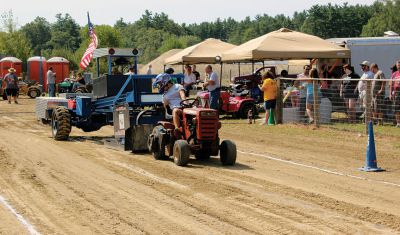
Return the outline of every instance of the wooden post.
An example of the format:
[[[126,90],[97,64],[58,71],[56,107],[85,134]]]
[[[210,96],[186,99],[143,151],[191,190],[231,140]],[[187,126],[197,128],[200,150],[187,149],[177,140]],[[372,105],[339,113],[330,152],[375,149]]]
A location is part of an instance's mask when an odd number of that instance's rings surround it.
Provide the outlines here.
[[[371,120],[371,109],[372,97],[371,86],[372,81],[371,80],[367,80],[369,81],[366,81],[366,88],[365,93],[366,91],[365,98],[365,121],[366,133],[368,136],[368,127],[369,123]]]
[[[238,76],[240,76],[240,61],[238,64],[238,74],[239,72]]]
[[[314,119],[314,123],[317,128],[318,128],[320,124],[319,117],[320,117],[319,113],[319,105],[318,98],[319,100],[318,93],[318,82],[317,78],[313,78],[313,105]]]
[[[280,88],[282,88],[281,83],[282,82],[280,78],[276,78],[277,84],[277,92],[275,116],[276,118],[276,123],[279,124],[283,124],[283,90]]]
[[[222,86],[222,82],[223,70],[223,64],[221,61],[220,66],[220,88]]]

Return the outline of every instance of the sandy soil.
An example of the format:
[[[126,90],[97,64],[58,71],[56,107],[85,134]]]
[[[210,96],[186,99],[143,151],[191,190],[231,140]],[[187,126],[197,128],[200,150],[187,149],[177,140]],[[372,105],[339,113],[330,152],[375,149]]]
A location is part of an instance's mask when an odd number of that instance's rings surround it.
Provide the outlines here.
[[[74,128],[69,142],[56,142],[50,136],[50,128],[37,122],[34,115],[34,100],[22,99],[19,106],[0,101],[0,195],[6,198],[14,208],[42,234],[267,234],[318,234],[335,233],[352,234],[357,233],[400,234],[400,187],[325,172],[247,154],[239,153],[236,167],[222,167],[217,158],[204,162],[192,160],[186,168],[176,167],[171,161],[156,161],[148,154],[135,154],[111,149],[102,145],[101,139],[112,134],[111,128],[104,128],[100,131],[87,134]],[[309,137],[299,140],[297,134],[303,131],[301,127],[293,127],[293,135],[275,134],[276,129],[228,122],[222,129],[222,138],[235,140],[240,150],[250,151],[357,176],[400,184],[400,164],[389,144],[383,144],[398,139],[376,139],[382,142],[382,164],[386,165],[389,172],[369,174],[358,172],[356,168],[363,165],[362,148],[356,146],[365,146],[365,137],[357,138],[352,132],[345,135],[332,131],[325,131],[331,136],[310,146],[306,144]],[[20,234],[24,232],[24,228],[7,209],[0,205],[0,234]],[[302,141],[296,145],[292,141]]]

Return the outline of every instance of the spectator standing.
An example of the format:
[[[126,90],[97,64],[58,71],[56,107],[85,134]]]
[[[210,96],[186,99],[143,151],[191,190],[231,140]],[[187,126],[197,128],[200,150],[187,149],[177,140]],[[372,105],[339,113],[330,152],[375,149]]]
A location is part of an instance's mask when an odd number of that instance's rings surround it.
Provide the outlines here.
[[[303,73],[297,75],[297,79],[300,79],[294,82],[294,86],[298,89],[300,94],[299,97],[296,95],[292,95],[291,97],[292,103],[292,107],[299,107],[300,116],[303,121],[306,109],[306,97],[307,93],[305,85],[307,84],[307,80],[305,79],[309,78],[310,70],[310,66],[305,64]]]
[[[274,110],[276,106],[277,89],[277,83],[274,76],[271,71],[265,72],[262,76],[263,83],[261,89],[263,92],[264,99],[265,119],[260,125],[264,125],[268,123],[269,116],[271,115],[270,110],[272,109]]]
[[[372,65],[371,63],[371,70],[374,74],[374,76],[371,89],[372,94],[373,108],[373,121],[377,120],[379,124],[383,125],[383,114],[385,106],[385,93],[386,81],[381,81],[386,79],[384,74],[382,70],[380,70],[377,64],[373,63]]]
[[[311,69],[310,74],[310,78],[313,78],[309,80],[308,80],[305,86],[306,88],[306,112],[309,119],[308,120],[309,123],[312,123],[314,120],[313,116],[314,116],[312,112],[314,108],[314,92],[313,79],[317,79],[320,77],[316,68],[313,69]],[[317,101],[318,103],[321,96],[320,92],[320,88],[318,85],[318,99]]]
[[[362,119],[365,115],[366,101],[366,82],[361,80],[369,79],[373,79],[374,78],[374,74],[370,71],[370,65],[371,65],[369,61],[363,61],[360,65],[363,73],[358,83],[357,87],[359,94],[360,103],[361,103],[364,110],[364,112],[362,116]]]
[[[209,98],[210,108],[212,109],[219,110],[220,87],[220,82],[218,76],[214,71],[213,73],[212,67],[211,65],[207,65],[205,69],[205,72],[208,78],[203,85],[209,92],[210,93]]]
[[[18,90],[18,78],[16,74],[15,75],[16,70],[13,68],[11,68],[7,70],[9,73],[5,75],[4,79],[6,84],[6,88],[5,91],[7,95],[8,103],[11,104],[11,96],[13,99],[15,104],[18,104],[17,98]]]
[[[192,67],[190,65],[186,65],[185,68],[186,72],[184,76],[184,80],[183,83],[185,90],[185,96],[188,97],[189,97],[189,91],[193,89],[193,85],[196,84],[196,76],[194,75],[192,71]]]
[[[56,73],[53,72],[53,67],[50,66],[47,73],[47,78],[46,83],[48,91],[49,97],[55,97],[55,83]]]
[[[360,76],[354,72],[354,68],[348,64],[344,64],[343,69],[345,74],[343,77],[343,81],[340,88],[340,97],[344,98],[345,103],[347,111],[347,114],[351,123],[354,123],[356,120],[356,103],[358,96],[358,91],[357,87],[358,83],[358,80],[355,80],[360,78]]]
[[[393,101],[394,105],[394,110],[396,122],[396,127],[400,128],[400,70],[400,60],[396,62],[396,66],[397,70],[393,73],[391,77],[392,81],[390,84],[390,99]]]
[[[149,75],[153,74],[152,71],[152,66],[151,63],[148,67],[146,74]]]
[[[195,75],[196,79],[196,81],[199,81],[200,79],[200,74],[196,69],[196,65],[193,65],[192,69],[192,73]]]

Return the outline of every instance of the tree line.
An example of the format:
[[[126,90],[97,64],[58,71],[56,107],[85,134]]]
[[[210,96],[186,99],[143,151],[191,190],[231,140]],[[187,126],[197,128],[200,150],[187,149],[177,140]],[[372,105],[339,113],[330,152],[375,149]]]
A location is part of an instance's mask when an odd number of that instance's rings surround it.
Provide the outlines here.
[[[265,14],[238,20],[232,18],[222,19],[218,18],[214,21],[190,24],[179,24],[175,22],[165,13],[156,13],[146,10],[138,20],[130,22],[122,18],[116,21],[114,25],[94,25],[100,43],[99,47],[137,47],[141,52],[140,63],[147,63],[162,53],[174,48],[184,48],[195,44],[210,37],[220,39],[237,45],[272,31],[284,27],[318,36],[324,38],[369,36],[382,36],[384,32],[390,30],[400,33],[400,4],[400,0],[379,0],[370,5],[358,5],[340,4],[314,5],[310,9],[295,13],[291,16],[280,15],[272,16]],[[87,26],[81,26],[68,14],[57,14],[55,23],[51,23],[42,17],[38,17],[21,27],[17,27],[17,23],[12,11],[1,14],[0,55],[18,57],[24,61],[32,55],[41,55],[46,57],[61,56],[71,61],[73,69],[77,69],[81,58],[89,43],[88,31]]]

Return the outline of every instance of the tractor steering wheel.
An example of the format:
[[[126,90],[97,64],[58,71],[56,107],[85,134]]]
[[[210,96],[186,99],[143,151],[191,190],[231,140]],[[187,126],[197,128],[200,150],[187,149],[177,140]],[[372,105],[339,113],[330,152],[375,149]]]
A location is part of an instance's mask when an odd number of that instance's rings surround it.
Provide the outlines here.
[[[184,108],[190,108],[194,106],[198,106],[198,99],[194,98],[190,98],[183,100],[180,102],[180,106]]]

